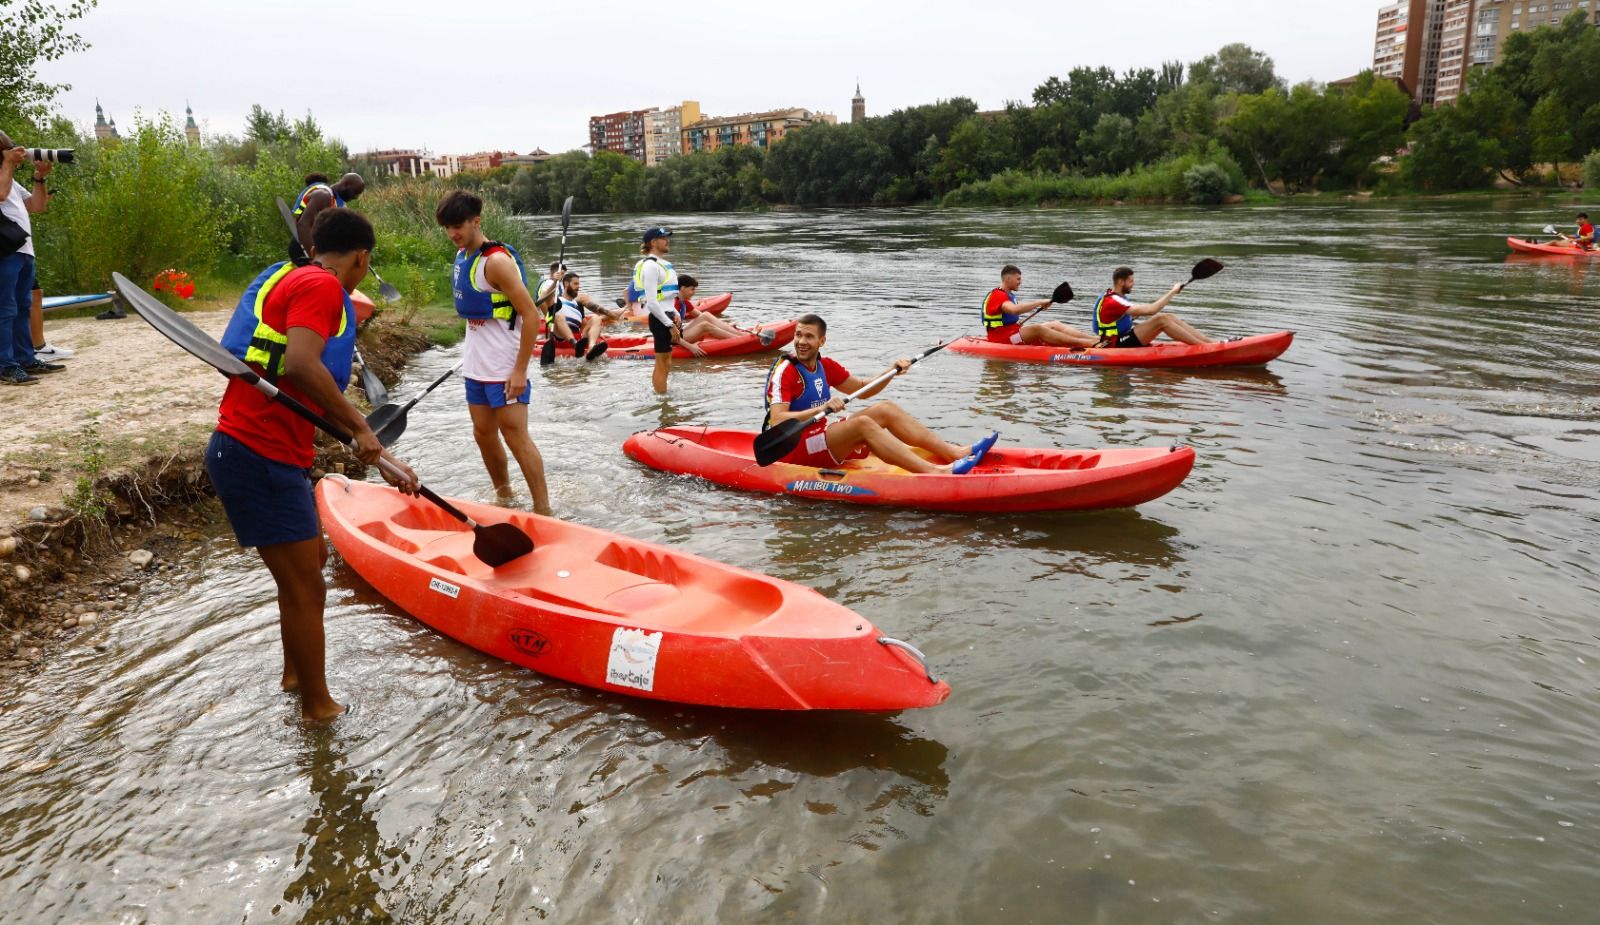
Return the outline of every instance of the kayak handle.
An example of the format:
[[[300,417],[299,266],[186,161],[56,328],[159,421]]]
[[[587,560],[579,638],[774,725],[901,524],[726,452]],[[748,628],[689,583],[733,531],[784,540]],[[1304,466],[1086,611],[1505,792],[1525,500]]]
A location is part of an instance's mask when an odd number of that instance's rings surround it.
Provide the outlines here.
[[[343,485],[345,492],[349,493],[351,481],[344,475],[339,473],[326,473],[324,476],[325,479],[332,479],[336,480]]]
[[[906,651],[916,658],[929,682],[935,684],[939,683],[939,679],[935,677],[928,667],[926,656],[916,647],[906,642],[886,636],[881,636],[876,640],[882,645],[895,647]]]

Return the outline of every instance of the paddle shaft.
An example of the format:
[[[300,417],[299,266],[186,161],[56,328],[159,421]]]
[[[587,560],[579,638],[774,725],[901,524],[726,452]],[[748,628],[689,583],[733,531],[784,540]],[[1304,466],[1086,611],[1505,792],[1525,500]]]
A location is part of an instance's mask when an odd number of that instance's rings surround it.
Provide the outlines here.
[[[856,391],[841,397],[842,401],[847,404],[886,382],[902,372],[896,367],[891,367]],[[808,410],[803,417],[787,419],[786,423],[791,422],[802,423],[822,414],[826,411],[826,404]],[[936,346],[911,359],[912,366],[949,345],[947,341]]]
[[[354,439],[339,426],[279,389],[252,371],[248,370],[239,376],[269,399],[286,407],[347,447],[354,449]],[[475,528],[480,526],[463,512],[419,482],[418,487],[419,494],[457,519]],[[405,474],[390,461],[380,456],[377,461],[377,466],[389,475],[403,479]]]

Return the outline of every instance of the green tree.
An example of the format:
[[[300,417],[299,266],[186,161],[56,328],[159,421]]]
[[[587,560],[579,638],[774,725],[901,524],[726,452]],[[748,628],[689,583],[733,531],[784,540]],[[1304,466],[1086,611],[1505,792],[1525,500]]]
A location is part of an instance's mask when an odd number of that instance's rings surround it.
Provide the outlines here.
[[[1571,114],[1557,92],[1549,92],[1536,103],[1529,116],[1528,129],[1531,136],[1532,157],[1536,162],[1552,164],[1558,179],[1561,163],[1571,160],[1575,151],[1574,140],[1570,132]]]
[[[1191,66],[1189,76],[1191,82],[1212,84],[1220,94],[1258,94],[1274,88],[1283,89],[1283,83],[1276,74],[1273,59],[1240,42],[1225,46],[1216,53],[1202,59]]]
[[[1103,113],[1091,129],[1079,138],[1078,146],[1085,171],[1096,174],[1115,174],[1133,168],[1144,160],[1143,153],[1133,121],[1126,116],[1115,113]]]
[[[69,89],[69,85],[44,83],[38,79],[37,70],[40,63],[57,60],[70,53],[86,49],[88,45],[72,28],[72,24],[87,14],[98,0],[70,0],[63,4],[48,4],[40,0],[0,0],[0,101],[0,127],[15,136],[48,121],[49,106],[59,92]]]

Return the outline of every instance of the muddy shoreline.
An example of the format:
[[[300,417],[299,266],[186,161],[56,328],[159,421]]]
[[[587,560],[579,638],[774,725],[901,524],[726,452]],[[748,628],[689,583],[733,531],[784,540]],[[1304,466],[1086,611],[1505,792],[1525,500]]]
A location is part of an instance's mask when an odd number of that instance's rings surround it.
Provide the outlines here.
[[[171,579],[175,554],[195,546],[227,525],[204,469],[204,443],[190,433],[177,448],[153,440],[151,452],[135,454],[89,482],[11,462],[6,464],[15,493],[30,492],[27,514],[0,526],[0,676],[34,670],[88,629],[124,613],[148,584]],[[408,359],[435,344],[426,328],[376,318],[363,332],[359,343],[364,358],[387,385],[393,386]],[[329,440],[319,445],[314,474],[334,472],[362,475],[365,469],[344,447]],[[223,384],[219,376],[213,387],[219,399]],[[83,496],[98,500],[86,511]],[[362,397],[358,386],[352,386],[351,396]]]

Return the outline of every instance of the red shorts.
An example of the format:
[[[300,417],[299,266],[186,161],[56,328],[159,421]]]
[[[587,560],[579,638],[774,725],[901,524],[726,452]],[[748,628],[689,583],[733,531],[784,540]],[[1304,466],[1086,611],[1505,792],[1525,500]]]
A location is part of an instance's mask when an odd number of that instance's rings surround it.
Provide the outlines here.
[[[820,468],[831,468],[849,460],[858,460],[867,458],[871,452],[864,442],[843,460],[836,459],[829,450],[826,441],[826,430],[844,421],[846,417],[842,416],[823,425],[814,425],[805,431],[800,442],[793,451],[782,459],[783,463]]]
[[[987,339],[992,342],[1011,344],[1022,344],[1021,333],[1021,323],[997,328],[991,328],[987,330]]]

